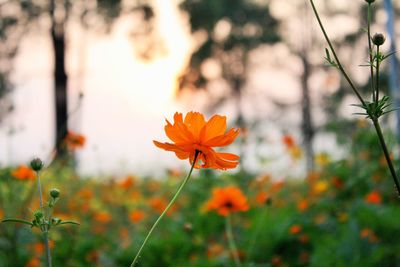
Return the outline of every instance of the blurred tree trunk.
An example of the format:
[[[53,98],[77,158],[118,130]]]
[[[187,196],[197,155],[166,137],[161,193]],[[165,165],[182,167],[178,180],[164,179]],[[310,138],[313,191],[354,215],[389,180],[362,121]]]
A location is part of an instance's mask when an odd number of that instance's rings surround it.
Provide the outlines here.
[[[301,79],[302,98],[301,102],[302,110],[302,123],[301,127],[303,136],[303,143],[305,148],[305,152],[307,171],[313,170],[314,166],[314,158],[313,141],[314,133],[315,133],[312,121],[311,108],[311,102],[308,83],[308,79],[310,75],[310,65],[306,57],[305,51],[301,56],[303,67],[303,73]]]
[[[65,24],[67,17],[67,5],[64,1],[64,9],[65,15],[61,16],[58,14],[56,17],[56,0],[51,0],[50,6],[51,24],[51,35],[53,47],[54,59],[54,86],[56,127],[55,146],[57,157],[62,157],[66,152],[63,143],[68,131],[67,99],[67,85],[68,77],[66,73],[65,66]]]

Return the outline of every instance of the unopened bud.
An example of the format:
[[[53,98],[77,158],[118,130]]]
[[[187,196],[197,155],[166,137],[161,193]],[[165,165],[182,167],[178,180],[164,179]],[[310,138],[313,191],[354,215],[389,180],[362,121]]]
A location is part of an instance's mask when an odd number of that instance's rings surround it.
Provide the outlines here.
[[[50,196],[53,198],[58,198],[60,194],[60,191],[58,189],[54,188],[50,190]]]
[[[39,171],[43,168],[44,164],[40,158],[36,158],[32,160],[30,164],[32,169],[35,171]]]
[[[386,39],[384,35],[380,33],[376,33],[372,38],[373,43],[378,46],[382,45],[385,41],[385,39]]]

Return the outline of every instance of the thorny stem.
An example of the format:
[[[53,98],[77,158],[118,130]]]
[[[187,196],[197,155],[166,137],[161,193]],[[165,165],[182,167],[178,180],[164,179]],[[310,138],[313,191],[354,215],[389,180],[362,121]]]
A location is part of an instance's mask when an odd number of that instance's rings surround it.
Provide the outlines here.
[[[46,253],[47,265],[48,267],[52,267],[51,253],[49,244],[48,229],[48,225],[45,224],[40,227],[40,230],[41,228],[43,234],[44,242]],[[36,172],[37,176],[37,179],[38,189],[40,201],[40,208],[43,213],[44,206],[41,186],[40,177],[40,171],[38,171]]]
[[[380,125],[378,121],[378,119],[372,119],[373,123],[377,133],[380,143],[386,159],[388,166],[394,181],[397,191],[397,192],[400,197],[400,185],[399,180],[388,151],[386,143],[384,139]]]
[[[345,78],[363,106],[366,106],[366,104],[355,86],[350,78],[347,74],[339,60],[338,56],[337,56],[332,44],[326,32],[319,16],[315,6],[313,0],[310,0],[313,10],[318,22],[321,29],[326,40],[335,59],[337,65],[342,74]]]
[[[226,221],[225,228],[228,241],[230,250],[234,260],[236,267],[240,267],[241,265],[241,264],[238,253],[237,247],[234,240],[233,235],[231,220],[231,218],[229,214],[227,217],[226,215]]]
[[[337,56],[329,38],[324,28],[314,4],[313,0],[310,0],[311,5],[317,20],[327,42],[333,54],[339,69],[362,104],[365,108],[367,106],[365,102],[362,98],[358,91],[345,71],[342,66]],[[370,117],[373,122],[379,140],[387,162],[390,171],[396,187],[398,195],[400,196],[400,184],[399,180],[388,151],[382,132],[378,119],[378,117],[374,116]],[[378,95],[379,87],[379,58],[377,60],[377,71],[375,79],[376,79],[375,98],[375,103],[377,103],[379,99],[378,100],[379,94]],[[378,46],[377,51],[378,55],[376,56],[379,57],[379,47]]]
[[[177,198],[188,181],[190,177],[195,165],[200,152],[196,150],[192,165],[190,170],[187,176],[184,180],[171,200],[167,206],[161,214],[157,219],[149,231],[137,253],[130,267],[133,267],[137,263],[141,253],[150,236],[158,224],[171,207],[175,202]]]
[[[374,101],[375,97],[374,80],[373,65],[372,46],[370,30],[371,18],[371,5],[372,4],[368,3],[368,10],[367,29],[368,41],[368,45],[369,51],[368,49],[369,54],[370,64],[370,69],[371,83],[370,85],[372,93],[372,101]]]

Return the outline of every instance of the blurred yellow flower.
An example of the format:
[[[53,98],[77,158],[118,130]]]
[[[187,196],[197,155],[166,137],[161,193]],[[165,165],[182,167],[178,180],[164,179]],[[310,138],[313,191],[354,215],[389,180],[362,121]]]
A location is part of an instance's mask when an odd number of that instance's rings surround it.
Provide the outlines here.
[[[330,161],[330,158],[328,154],[326,153],[318,153],[315,157],[315,162],[318,166],[323,167],[327,165]]]
[[[321,194],[325,192],[326,192],[329,186],[329,183],[326,181],[318,181],[313,187],[313,193],[319,195],[317,194]]]

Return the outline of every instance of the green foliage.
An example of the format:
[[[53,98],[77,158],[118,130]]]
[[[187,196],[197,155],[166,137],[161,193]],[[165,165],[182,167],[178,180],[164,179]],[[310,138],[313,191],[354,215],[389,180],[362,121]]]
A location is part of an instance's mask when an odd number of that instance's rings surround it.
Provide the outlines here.
[[[301,180],[274,181],[261,174],[256,177],[247,173],[223,173],[206,170],[197,171],[187,185],[173,210],[157,228],[143,252],[138,266],[146,267],[171,266],[232,266],[233,263],[224,232],[224,218],[217,214],[205,210],[205,204],[210,197],[213,188],[235,184],[240,186],[247,197],[250,205],[249,212],[233,214],[233,231],[243,265],[247,267],[254,266],[397,266],[400,262],[396,252],[400,249],[400,210],[388,171],[374,133],[364,126],[353,130],[344,141],[349,150],[348,157],[319,166],[316,172]],[[50,237],[54,242],[52,253],[55,266],[129,266],[147,232],[159,214],[159,207],[153,203],[156,198],[165,204],[179,185],[184,174],[176,175],[166,175],[160,179],[148,177],[127,177],[120,180],[77,177],[69,168],[55,164],[52,168],[43,172],[43,184],[49,188],[58,187],[62,193],[62,201],[57,202],[54,217],[64,220],[73,220],[82,223],[79,227],[64,227],[52,229]],[[0,266],[12,266],[9,262],[16,262],[23,267],[31,259],[41,255],[34,249],[41,240],[40,231],[31,232],[28,225],[0,224]],[[11,174],[12,169],[0,169],[1,209],[5,217],[16,216],[29,219],[38,202],[34,194],[28,193],[36,189],[35,181],[15,179]],[[262,192],[266,192],[271,200],[271,204],[257,197]],[[135,211],[143,211],[143,216],[133,221],[131,214]],[[291,232],[294,226],[300,227],[297,232]]]

